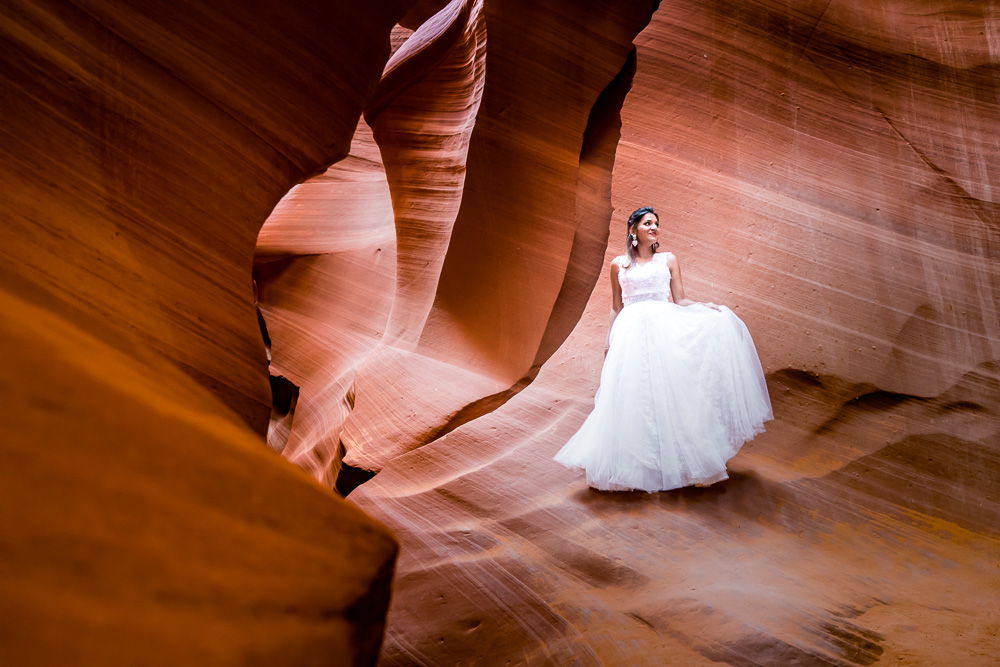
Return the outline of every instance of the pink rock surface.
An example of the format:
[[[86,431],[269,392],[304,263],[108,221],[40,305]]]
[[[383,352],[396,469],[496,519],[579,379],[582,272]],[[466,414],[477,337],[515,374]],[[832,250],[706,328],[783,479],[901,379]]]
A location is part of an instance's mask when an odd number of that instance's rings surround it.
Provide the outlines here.
[[[354,404],[356,369],[370,355],[385,333],[391,307],[396,301],[397,244],[392,201],[380,150],[366,121],[360,119],[348,155],[323,173],[295,187],[279,202],[260,231],[254,261],[254,272],[262,315],[271,344],[270,371],[273,381],[297,393],[292,405],[273,408],[268,440],[272,447],[329,486],[334,486],[341,467],[343,448],[340,441],[343,424]],[[392,51],[398,50],[413,32],[398,25],[391,32]],[[373,104],[385,95],[375,94]]]
[[[556,3],[480,3],[455,0],[419,28],[389,64],[368,116],[385,159],[400,243],[396,293],[387,338],[357,373],[355,408],[344,424],[345,462],[370,470],[495,408],[525,385],[570,330],[588,291],[576,288],[579,273],[595,278],[602,244],[592,240],[603,235],[610,207],[600,192],[610,187],[610,150],[617,138],[617,106],[604,100],[622,88],[618,72],[630,68],[631,40],[649,19],[650,7],[641,3],[587,4],[570,8]],[[568,24],[580,27],[574,40],[552,39]]]
[[[360,369],[354,411],[348,416],[341,437],[349,464],[376,470],[390,453],[379,452],[387,439],[411,441],[416,423],[432,431],[421,435],[428,440],[450,412],[483,395],[494,393],[501,387],[450,361],[430,360],[419,344],[437,291],[441,271],[462,200],[469,141],[481,102],[485,74],[486,32],[482,1],[455,0],[421,25],[392,57],[366,114],[381,150],[392,197],[397,245],[395,294],[383,342]],[[435,392],[424,392],[428,378],[434,378]],[[456,391],[439,391],[450,384]],[[373,434],[379,437],[372,447]]]
[[[638,40],[637,72],[625,106],[615,169],[611,238],[603,262],[618,254],[624,217],[638,205],[652,203],[662,212],[664,244],[682,259],[689,295],[733,306],[751,328],[768,375],[777,420],[731,463],[731,480],[709,488],[657,494],[607,494],[586,489],[581,474],[559,468],[550,458],[580,424],[591,406],[599,374],[609,296],[602,279],[572,334],[529,386],[498,408],[387,464],[350,498],[393,528],[402,545],[383,661],[386,665],[461,661],[538,664],[992,664],[1000,646],[995,618],[1000,609],[996,567],[1000,551],[1000,418],[997,202],[998,70],[995,10],[987,5],[900,3],[877,6],[825,1],[789,7],[775,3],[663,3]],[[468,334],[494,360],[497,337]],[[475,277],[476,254],[457,266]],[[481,354],[456,346],[456,358]],[[471,151],[467,183],[475,177]]]
[[[646,30],[653,3],[458,1],[240,4],[224,0],[207,6],[14,1],[0,10],[2,109],[0,337],[7,354],[0,391],[8,411],[0,500],[3,509],[0,657],[11,664],[188,664],[372,662],[379,647],[398,537],[401,548],[383,659],[384,664],[993,664],[999,651],[1000,357],[998,198],[998,11],[991,2],[661,2]],[[689,295],[732,305],[751,328],[769,377],[777,421],[735,459],[726,484],[654,495],[597,493],[550,459],[589,411],[599,375],[609,296],[599,276],[619,247],[624,216],[647,202],[662,211],[664,243],[682,259]],[[300,388],[293,412],[273,415],[269,441],[306,473],[271,453],[263,441],[272,400],[251,293],[251,265],[271,340],[271,373]],[[382,472],[343,501],[308,477],[333,485],[344,454],[348,463]]]
[[[271,375],[290,381],[300,391],[289,421],[292,430],[273,429],[268,439],[274,448],[332,488],[341,466],[340,435],[344,420],[350,412],[356,368],[369,356],[384,333],[394,294],[396,242],[389,191],[377,146],[366,123],[360,121],[349,155],[322,174],[292,189],[273,211],[259,234],[254,270],[259,292],[259,302],[271,342]]]

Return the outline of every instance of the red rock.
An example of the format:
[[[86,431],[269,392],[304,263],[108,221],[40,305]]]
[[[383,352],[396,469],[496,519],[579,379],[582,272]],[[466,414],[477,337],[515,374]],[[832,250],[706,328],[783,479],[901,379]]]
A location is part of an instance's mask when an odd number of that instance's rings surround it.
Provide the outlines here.
[[[321,175],[293,188],[275,209],[260,232],[254,266],[260,293],[260,303],[272,345],[271,374],[285,378],[299,388],[299,397],[289,421],[293,427],[290,432],[279,430],[268,439],[274,448],[332,488],[341,466],[340,435],[344,419],[350,413],[355,370],[376,346],[385,329],[394,294],[396,244],[389,192],[379,154],[369,128],[362,120],[355,135],[350,155]]]
[[[638,41],[637,74],[625,104],[613,193],[616,211],[604,263],[619,253],[624,217],[647,202],[661,210],[663,243],[681,257],[689,295],[734,306],[753,332],[768,375],[777,420],[733,461],[731,479],[720,486],[652,495],[598,493],[585,488],[582,476],[555,465],[550,458],[584,420],[597,384],[610,295],[602,280],[573,333],[526,388],[500,407],[389,463],[350,498],[393,528],[402,545],[383,661],[387,665],[464,660],[594,664],[991,663],[1000,646],[994,625],[1000,596],[994,565],[1000,555],[1000,505],[994,486],[1000,475],[1000,383],[996,209],[998,64],[987,39],[996,17],[987,9],[946,2],[930,15],[923,4],[807,3],[795,6],[759,3],[663,3]]]
[[[597,272],[609,207],[600,193],[609,187],[612,148],[617,137],[617,106],[606,101],[627,89],[627,77],[615,79],[620,69],[630,70],[631,39],[648,19],[650,6],[625,3],[574,7],[569,18],[564,7],[532,3],[485,5],[455,1],[416,31],[388,67],[369,113],[386,162],[400,242],[397,290],[386,340],[358,372],[354,410],[344,424],[345,461],[375,471],[390,460],[496,408],[530,381],[572,327]],[[567,19],[588,29],[570,43],[552,39]],[[483,79],[482,23],[484,19],[489,62]]]
[[[8,414],[2,474],[3,656],[10,663],[310,663],[332,654],[354,663],[374,660],[381,633],[397,534],[401,547],[383,663],[501,662],[603,664],[991,664],[997,652],[1000,442],[997,99],[996,12],[989,4],[825,2],[661,3],[632,60],[631,41],[648,20],[651,3],[418,2],[330,3],[139,7],[104,4],[16,3],[2,10],[4,147],[0,204],[7,233],[0,270],[0,337],[8,354],[1,387]],[[733,461],[732,478],[721,486],[650,495],[596,493],[550,459],[589,411],[599,374],[608,307],[607,286],[595,280],[620,247],[624,215],[648,202],[662,211],[664,243],[683,260],[690,296],[732,305],[751,328],[769,376],[777,421]],[[251,262],[273,346],[271,372],[301,388],[293,413],[274,415],[271,445],[331,486],[345,445],[348,463],[382,472],[350,496],[371,520],[268,451],[262,440],[271,400],[250,291]],[[349,142],[365,107],[379,143],[378,156],[363,123]],[[294,183],[304,183],[277,207],[253,248],[261,222]],[[390,27],[399,20],[394,43],[405,44],[387,67]]]
[[[0,493],[4,516],[0,547],[2,630],[0,661],[6,664],[159,664],[313,663],[319,654],[359,663],[373,661],[379,649],[396,544],[387,531],[273,453],[262,443],[271,403],[263,346],[253,306],[250,271],[258,229],[287,189],[347,154],[351,135],[389,55],[389,31],[412,3],[382,0],[372,3],[236,3],[10,2],[0,10],[2,53],[0,208],[5,240],[0,265],[0,339],[7,353],[0,388],[7,409]]]
[[[176,367],[153,355],[141,361],[85,332],[56,313],[16,297],[0,291],[0,338],[7,349],[19,351],[4,364],[7,377],[0,394],[11,413],[5,426],[2,536],[3,590],[0,605],[4,639],[0,651],[4,664],[229,664],[247,661],[305,665],[334,650],[359,662],[375,660],[381,639],[396,546],[387,530],[279,458],[218,399]]]

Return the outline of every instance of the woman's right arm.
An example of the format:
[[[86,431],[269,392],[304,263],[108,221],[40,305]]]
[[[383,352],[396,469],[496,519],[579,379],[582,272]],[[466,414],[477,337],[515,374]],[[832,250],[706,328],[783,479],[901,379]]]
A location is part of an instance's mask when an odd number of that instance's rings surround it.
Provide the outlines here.
[[[612,288],[612,307],[610,312],[610,316],[605,348],[605,355],[606,357],[610,344],[610,337],[611,329],[617,315],[621,310],[623,306],[621,288],[618,277],[619,271],[618,260],[617,258],[611,262],[610,272],[610,276]]]

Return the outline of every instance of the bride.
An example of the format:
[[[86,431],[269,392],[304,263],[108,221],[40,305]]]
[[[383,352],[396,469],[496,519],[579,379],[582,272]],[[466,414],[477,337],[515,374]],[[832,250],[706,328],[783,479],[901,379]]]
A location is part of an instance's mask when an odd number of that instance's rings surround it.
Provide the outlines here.
[[[611,262],[612,309],[606,356],[593,410],[580,429],[554,457],[565,466],[585,470],[588,486],[603,490],[641,490],[652,492],[693,485],[708,485],[728,478],[726,464],[745,442],[764,430],[763,422],[774,418],[761,366],[747,327],[730,309],[720,305],[695,303],[685,297],[678,260],[672,253],[657,250],[658,216],[651,207],[642,207],[629,216],[625,253]]]

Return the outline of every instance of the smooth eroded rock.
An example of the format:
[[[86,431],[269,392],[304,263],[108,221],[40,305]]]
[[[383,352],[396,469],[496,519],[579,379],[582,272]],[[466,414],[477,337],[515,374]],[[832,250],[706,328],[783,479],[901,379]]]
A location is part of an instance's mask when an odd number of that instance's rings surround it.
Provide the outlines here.
[[[390,53],[389,31],[414,3],[380,0],[362,5],[319,2],[210,3],[114,3],[10,2],[0,12],[2,159],[0,163],[0,214],[6,238],[0,253],[0,335],[6,355],[0,386],[9,411],[0,476],[2,601],[1,661],[10,664],[314,664],[334,657],[348,663],[372,663],[380,645],[396,545],[385,527],[367,518],[268,449],[263,438],[271,408],[265,352],[253,304],[251,266],[258,229],[289,187],[347,155],[352,134]]]
[[[611,291],[602,279],[575,329],[530,385],[502,406],[391,462],[350,498],[393,527],[402,545],[383,661],[387,666],[457,659],[590,664],[991,664],[1000,646],[996,630],[1000,445],[997,190],[998,63],[995,49],[996,12],[987,4],[942,3],[932,15],[917,1],[875,6],[824,1],[808,3],[663,2],[639,39],[635,76],[624,106],[613,190],[615,209],[603,266],[622,251],[625,218],[639,205],[652,204],[661,212],[661,243],[681,258],[688,297],[729,304],[748,323],[768,375],[776,420],[731,462],[731,479],[713,487],[647,495],[587,490],[582,473],[565,470],[550,460],[590,410],[599,375]]]

